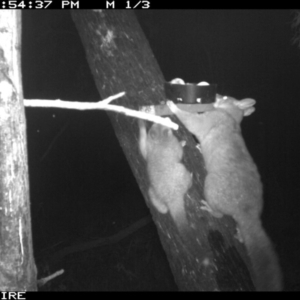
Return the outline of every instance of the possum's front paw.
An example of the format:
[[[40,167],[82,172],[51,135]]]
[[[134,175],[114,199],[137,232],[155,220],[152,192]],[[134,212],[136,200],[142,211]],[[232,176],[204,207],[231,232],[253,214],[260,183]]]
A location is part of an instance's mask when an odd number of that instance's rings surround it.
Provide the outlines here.
[[[175,114],[179,111],[179,109],[176,104],[173,103],[175,102],[173,102],[169,100],[169,101],[166,102],[166,103],[172,112]]]
[[[248,116],[254,112],[255,110],[254,106],[256,102],[255,100],[251,98],[247,98],[240,100],[236,100],[235,98],[226,96],[217,95],[216,97],[216,101],[214,104],[215,109],[221,108],[229,110],[229,107],[235,106],[243,112],[243,116]]]
[[[207,211],[215,217],[217,218],[221,218],[223,215],[222,213],[215,211],[210,207],[207,201],[203,200],[201,200],[201,204],[204,206],[199,207],[203,210],[206,210]]]
[[[158,198],[155,193],[154,189],[151,186],[149,190],[149,195],[151,202],[153,205],[160,213],[165,214],[167,213],[169,209],[168,208],[166,204],[163,200]]]

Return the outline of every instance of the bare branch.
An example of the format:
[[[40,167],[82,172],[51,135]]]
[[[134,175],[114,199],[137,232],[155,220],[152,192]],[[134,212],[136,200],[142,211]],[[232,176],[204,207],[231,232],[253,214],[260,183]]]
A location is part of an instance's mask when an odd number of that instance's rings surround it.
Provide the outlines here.
[[[24,99],[24,105],[27,107],[46,107],[71,109],[84,110],[94,110],[96,109],[113,111],[119,113],[125,114],[127,116],[133,117],[150,121],[157,123],[176,130],[180,127],[175,123],[168,118],[163,118],[147,112],[134,110],[118,105],[108,104],[112,101],[125,95],[125,92],[122,92],[115,95],[109,97],[101,101],[95,102],[83,102],[67,101],[63,101],[59,99],[55,100],[51,100],[33,99],[32,100]]]
[[[38,284],[39,286],[43,286],[45,284],[49,281],[64,273],[64,272],[63,268],[62,270],[58,271],[53,274],[46,277],[42,278],[38,280]]]

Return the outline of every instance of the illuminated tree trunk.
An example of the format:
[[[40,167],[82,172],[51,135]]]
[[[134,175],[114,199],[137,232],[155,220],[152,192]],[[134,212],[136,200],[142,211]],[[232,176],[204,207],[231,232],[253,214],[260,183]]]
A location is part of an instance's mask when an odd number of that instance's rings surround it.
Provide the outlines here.
[[[161,214],[150,204],[148,192],[149,186],[149,180],[146,170],[146,164],[138,149],[138,120],[118,114],[109,112],[109,116],[120,144],[128,161],[150,209],[174,276],[179,288],[183,290],[254,290],[248,271],[249,259],[245,258],[245,248],[241,246],[237,247],[238,243],[234,237],[235,232],[235,225],[232,219],[227,217],[217,220],[200,210],[200,202],[203,197],[203,185],[205,174],[203,159],[191,134],[186,131],[182,126],[176,136],[186,141],[183,162],[189,171],[193,173],[193,185],[189,192],[191,199],[186,207],[187,212],[193,221],[193,225],[183,234],[178,231],[169,214]],[[165,99],[164,90],[164,79],[156,60],[133,12],[128,10],[102,10],[78,11],[72,10],[72,16],[81,37],[86,53],[88,62],[94,77],[96,85],[102,99],[126,90],[126,96],[116,100],[117,104],[130,108],[136,109],[140,106],[158,104]]]
[[[21,43],[21,10],[0,10],[0,57],[0,291],[15,291],[36,290],[36,270],[33,258],[30,208],[29,199],[28,165],[27,160],[26,131],[26,126],[23,102],[23,97],[21,77],[21,63],[20,59]]]

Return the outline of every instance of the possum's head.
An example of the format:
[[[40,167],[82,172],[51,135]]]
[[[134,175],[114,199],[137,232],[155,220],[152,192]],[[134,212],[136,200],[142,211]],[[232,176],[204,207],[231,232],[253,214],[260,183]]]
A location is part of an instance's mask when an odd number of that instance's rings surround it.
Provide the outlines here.
[[[223,110],[231,116],[236,122],[240,123],[245,115],[246,116],[247,116],[254,112],[255,108],[253,107],[255,103],[255,100],[250,98],[243,99],[239,101],[234,99],[230,97],[217,97],[216,101],[213,106],[217,109]]]
[[[158,156],[163,157],[164,160],[171,160],[180,161],[182,157],[183,153],[183,145],[175,136],[170,128],[163,126],[159,124],[153,124],[150,129],[148,133],[147,144],[147,152],[158,153]]]
[[[156,123],[152,125],[150,129],[149,128],[148,136],[153,142],[157,143],[161,143],[166,142],[171,138],[173,137],[173,134],[171,129],[162,125]]]
[[[139,149],[143,157],[148,161],[152,158],[156,158],[160,156],[173,158],[173,160],[175,156],[175,160],[180,160],[182,156],[183,152],[182,145],[174,135],[171,129],[162,125],[154,123],[152,125],[147,133],[145,121],[141,120],[139,122],[140,137],[139,138]]]

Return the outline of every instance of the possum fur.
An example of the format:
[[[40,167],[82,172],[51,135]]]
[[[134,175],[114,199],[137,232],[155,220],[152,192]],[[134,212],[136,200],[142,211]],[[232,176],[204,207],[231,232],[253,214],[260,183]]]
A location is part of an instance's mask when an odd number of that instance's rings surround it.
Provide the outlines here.
[[[192,176],[181,162],[183,155],[183,146],[173,134],[171,129],[158,124],[153,124],[150,128],[147,134],[146,125],[144,121],[140,120],[139,125],[140,130],[139,145],[140,151],[147,164],[147,170],[150,186],[149,191],[149,195],[151,202],[158,211],[163,214],[170,212],[171,215],[176,224],[180,228],[187,224],[184,202],[184,197],[192,183]]]
[[[245,99],[240,101],[230,98],[218,96],[214,105],[215,109],[201,114],[190,113],[180,110],[173,102],[167,101],[170,109],[193,135],[197,138],[201,145],[201,150],[205,163],[207,174],[205,179],[204,192],[205,199],[203,208],[209,211],[216,217],[220,217],[224,214],[229,215],[236,221],[240,237],[245,244],[252,263],[254,280],[257,290],[273,291],[282,289],[281,273],[277,257],[270,240],[263,228],[260,218],[263,206],[262,186],[257,168],[247,149],[241,134],[240,123],[244,115],[248,115],[254,111],[254,99]]]

